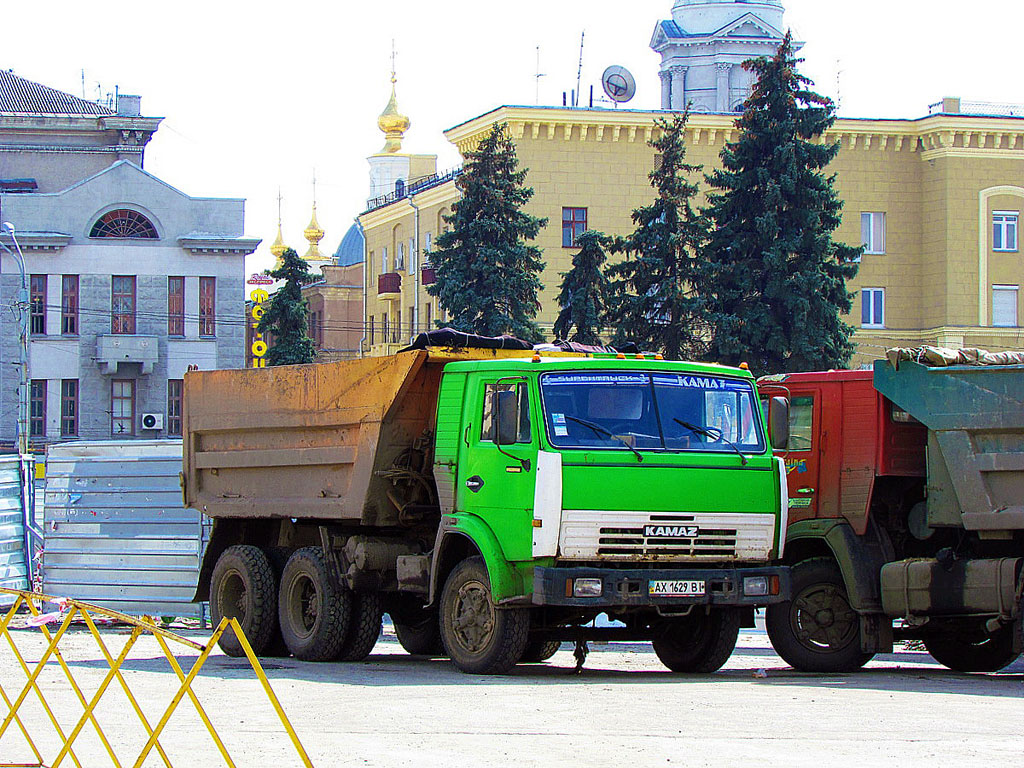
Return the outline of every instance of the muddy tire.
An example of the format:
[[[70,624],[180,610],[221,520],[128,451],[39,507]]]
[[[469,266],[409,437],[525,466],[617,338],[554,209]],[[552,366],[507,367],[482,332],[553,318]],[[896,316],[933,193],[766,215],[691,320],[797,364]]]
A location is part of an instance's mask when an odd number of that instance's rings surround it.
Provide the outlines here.
[[[445,650],[457,668],[470,674],[506,674],[521,660],[528,641],[529,615],[525,608],[497,608],[492,597],[487,570],[481,557],[473,557],[459,563],[450,574],[444,586],[440,608],[440,629]]]
[[[421,620],[409,623],[401,622],[392,616],[393,624],[398,641],[404,650],[411,655],[417,656],[440,657],[445,656],[445,652],[441,637],[438,618],[436,613],[425,613]]]
[[[561,648],[561,641],[532,640],[528,643],[521,659],[521,663],[540,663],[548,660]]]
[[[961,672],[996,672],[1013,663],[1020,655],[1013,650],[1013,626],[1005,626],[995,633],[981,641],[973,641],[953,636],[929,638],[924,640],[925,647],[935,660],[950,669]]]
[[[346,662],[362,661],[371,653],[381,633],[383,609],[380,596],[375,593],[360,593],[351,595],[353,607],[347,635],[339,653],[338,660]]]
[[[289,650],[296,658],[306,661],[328,661],[338,658],[346,638],[352,615],[352,593],[347,590],[336,590],[329,580],[326,560],[322,548],[314,546],[300,549],[292,553],[283,571],[278,598],[278,613],[282,635]]]
[[[247,545],[235,545],[225,550],[218,559],[211,578],[210,595],[210,608],[213,625],[217,626],[223,618],[236,618],[254,653],[258,656],[266,656],[277,630],[277,590],[272,568],[265,554],[258,547]],[[228,628],[217,643],[227,656],[239,657],[244,655],[244,650],[233,630]]]
[[[661,629],[660,635],[652,641],[655,652],[664,665],[674,672],[705,674],[714,672],[721,668],[733,653],[737,641],[741,620],[739,610],[712,608],[710,613],[698,612],[696,607],[691,615],[666,622]]]
[[[814,558],[798,563],[791,570],[793,600],[768,606],[766,613],[766,628],[774,649],[790,666],[802,671],[823,673],[856,671],[874,656],[861,651],[860,617],[850,605],[842,575],[837,564],[829,558]]]

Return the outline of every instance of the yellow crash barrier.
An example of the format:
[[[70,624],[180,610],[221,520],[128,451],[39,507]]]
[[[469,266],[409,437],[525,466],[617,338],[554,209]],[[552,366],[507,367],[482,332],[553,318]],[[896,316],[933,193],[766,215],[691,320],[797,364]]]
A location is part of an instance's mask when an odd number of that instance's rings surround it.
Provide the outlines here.
[[[312,764],[236,619],[223,619],[204,645],[157,626],[149,617],[138,618],[87,603],[35,593],[0,588],[0,593],[14,596],[14,602],[0,623],[0,633],[25,676],[25,683],[16,695],[9,681],[0,679],[0,698],[7,710],[0,726],[0,768],[56,768],[68,759],[79,768],[97,766],[95,754],[76,754],[74,745],[87,725],[91,725],[111,762],[117,768],[123,765],[143,766],[153,751],[165,767],[173,764],[159,738],[183,699],[187,697],[209,734],[225,764],[233,768],[236,764],[192,688],[193,684],[222,634],[230,628],[235,632],[252,668],[289,738],[302,765],[311,768]],[[136,643],[143,635],[152,635],[181,684],[155,725],[151,725],[121,669]],[[121,763],[97,716],[97,708],[109,688],[116,680],[149,738],[131,763]],[[61,652],[60,643],[76,619],[85,624],[109,670],[92,696],[87,697],[73,675],[70,663]],[[43,670],[53,659],[57,661],[73,694],[82,708],[82,714],[69,730],[62,726],[46,697],[40,680]],[[59,750],[48,763],[20,713],[23,704],[34,693],[57,737]],[[30,666],[12,636],[12,621],[21,608],[27,608],[29,625],[38,628],[46,644],[38,661]],[[132,627],[129,637],[116,657],[111,654],[94,620],[94,616],[112,619]],[[4,757],[10,750],[3,738],[13,724],[20,731],[36,763],[4,763]],[[173,654],[169,643],[180,644],[200,652],[187,674]],[[44,614],[41,607],[45,603],[58,604],[59,612]],[[55,633],[50,631],[47,623],[60,623]],[[56,685],[57,695],[66,696],[66,692]]]

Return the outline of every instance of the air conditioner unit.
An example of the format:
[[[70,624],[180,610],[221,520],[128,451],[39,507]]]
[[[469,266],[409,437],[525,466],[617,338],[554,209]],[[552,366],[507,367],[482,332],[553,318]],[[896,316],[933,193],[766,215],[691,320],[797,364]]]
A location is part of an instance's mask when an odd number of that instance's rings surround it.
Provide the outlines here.
[[[143,430],[162,430],[164,427],[164,414],[160,413],[144,413],[141,417],[141,426]]]

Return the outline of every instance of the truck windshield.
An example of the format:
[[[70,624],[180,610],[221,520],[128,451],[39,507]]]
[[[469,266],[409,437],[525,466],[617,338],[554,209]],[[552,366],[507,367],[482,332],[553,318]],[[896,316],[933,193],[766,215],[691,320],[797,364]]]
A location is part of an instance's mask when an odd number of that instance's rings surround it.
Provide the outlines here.
[[[642,450],[762,453],[765,449],[761,420],[756,405],[754,390],[750,382],[715,376],[661,372],[609,372],[548,373],[541,377],[541,391],[548,438],[553,446],[563,448],[601,448],[625,450],[629,448]]]

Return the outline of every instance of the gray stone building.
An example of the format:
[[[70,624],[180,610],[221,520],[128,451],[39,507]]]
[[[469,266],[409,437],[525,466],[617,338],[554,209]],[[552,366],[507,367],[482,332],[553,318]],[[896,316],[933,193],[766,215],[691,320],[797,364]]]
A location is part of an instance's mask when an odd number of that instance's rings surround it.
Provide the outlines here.
[[[21,280],[6,222],[12,224],[26,261],[30,298],[30,440],[34,447],[60,440],[172,436],[181,432],[181,380],[189,366],[206,369],[244,366],[244,257],[255,250],[258,240],[244,238],[244,200],[192,198],[143,170],[144,150],[161,119],[141,116],[139,97],[121,95],[112,108],[81,99],[2,71],[0,75],[0,222],[4,223],[0,252],[0,447],[12,447],[16,438],[19,340],[16,306]]]

